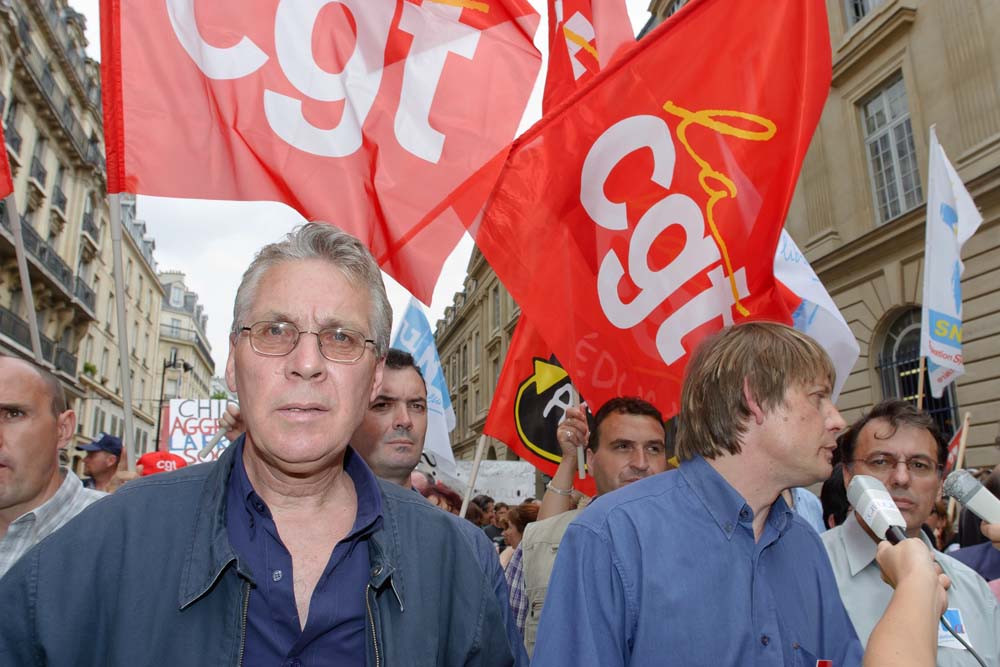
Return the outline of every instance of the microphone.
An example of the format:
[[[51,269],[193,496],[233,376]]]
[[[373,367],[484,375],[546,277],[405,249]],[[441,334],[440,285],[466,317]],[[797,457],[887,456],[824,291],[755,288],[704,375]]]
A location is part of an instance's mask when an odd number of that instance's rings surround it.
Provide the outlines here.
[[[982,519],[990,523],[1000,523],[1000,501],[988,490],[967,470],[955,470],[947,476],[943,486],[943,494],[953,498]]]
[[[906,538],[905,530],[906,522],[884,485],[876,478],[864,475],[857,475],[852,478],[847,491],[849,501],[863,522],[880,538],[896,544]]]

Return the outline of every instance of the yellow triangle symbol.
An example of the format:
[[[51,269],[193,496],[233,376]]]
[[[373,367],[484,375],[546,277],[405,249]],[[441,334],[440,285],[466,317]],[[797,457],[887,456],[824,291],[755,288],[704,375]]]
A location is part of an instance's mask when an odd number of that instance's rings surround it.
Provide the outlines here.
[[[534,376],[537,394],[541,394],[568,376],[567,372],[561,367],[535,358],[534,363]]]

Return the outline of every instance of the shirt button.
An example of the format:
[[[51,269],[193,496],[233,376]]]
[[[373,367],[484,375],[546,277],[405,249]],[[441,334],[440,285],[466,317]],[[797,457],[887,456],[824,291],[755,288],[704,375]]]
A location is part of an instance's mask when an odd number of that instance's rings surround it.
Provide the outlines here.
[[[726,522],[724,526],[725,531],[728,533],[728,532],[732,532],[733,528],[733,524],[730,522]]]
[[[265,510],[265,507],[262,501],[258,500],[254,500],[253,505],[254,509],[259,513],[263,514]]]
[[[745,520],[749,519],[750,514],[748,510],[744,508],[740,512],[739,516],[741,520]]]
[[[766,635],[762,635],[760,639],[761,644],[764,646],[768,646],[769,642],[769,637]]]
[[[382,570],[382,566],[377,566],[372,568],[371,572],[372,576],[379,576]]]
[[[274,570],[272,573],[272,579],[274,582],[278,582],[282,580],[283,575],[282,571],[280,569],[278,570]]]

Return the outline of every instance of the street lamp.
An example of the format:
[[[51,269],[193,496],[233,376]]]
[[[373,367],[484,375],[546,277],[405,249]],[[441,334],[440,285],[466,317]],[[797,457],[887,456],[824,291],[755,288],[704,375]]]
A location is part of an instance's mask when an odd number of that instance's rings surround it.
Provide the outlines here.
[[[157,417],[157,427],[156,432],[155,449],[159,451],[161,432],[162,409],[165,389],[165,377],[167,369],[180,369],[182,373],[193,371],[194,367],[185,361],[174,358],[175,359],[164,359],[161,377],[161,388],[159,397]]]

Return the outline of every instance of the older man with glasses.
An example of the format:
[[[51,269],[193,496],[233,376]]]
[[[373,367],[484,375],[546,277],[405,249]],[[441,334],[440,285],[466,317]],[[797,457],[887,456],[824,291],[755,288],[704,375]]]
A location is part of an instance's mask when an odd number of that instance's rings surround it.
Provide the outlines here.
[[[492,544],[473,524],[439,511],[400,486],[379,481],[349,443],[381,385],[392,315],[377,264],[358,240],[326,224],[308,224],[259,251],[237,290],[226,380],[238,394],[246,432],[216,461],[127,484],[98,511],[80,517],[24,557],[0,583],[0,664],[141,665],[458,665],[505,666],[527,662],[506,603],[506,586]]]
[[[904,401],[888,400],[875,406],[839,437],[839,446],[844,463],[843,472],[845,487],[857,475],[873,476],[883,483],[905,519],[906,536],[922,538],[952,583],[948,593],[948,617],[952,625],[990,666],[1000,665],[1000,615],[996,599],[980,576],[958,561],[936,550],[921,529],[940,497],[947,445],[933,419]],[[842,599],[860,640],[865,644],[892,597],[892,589],[883,582],[875,560],[877,539],[853,511],[842,525],[825,532],[821,536],[830,558]],[[978,665],[970,653],[944,629],[939,632],[937,665]]]

